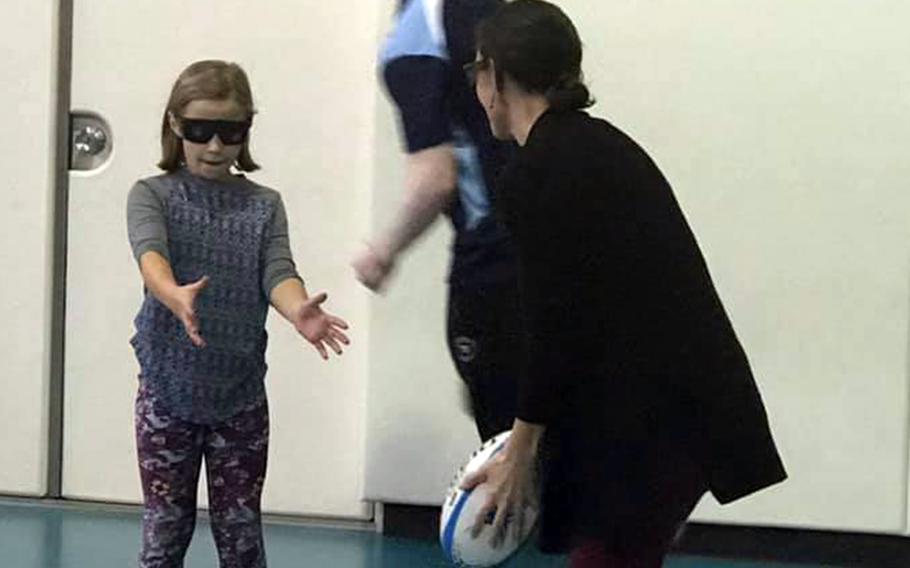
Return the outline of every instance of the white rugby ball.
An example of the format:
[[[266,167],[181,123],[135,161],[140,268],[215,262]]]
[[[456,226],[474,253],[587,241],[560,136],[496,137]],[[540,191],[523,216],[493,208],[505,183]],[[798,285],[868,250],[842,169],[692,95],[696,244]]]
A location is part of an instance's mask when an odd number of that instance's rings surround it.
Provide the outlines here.
[[[463,490],[459,487],[466,476],[476,471],[495,455],[502,450],[510,435],[511,431],[506,431],[490,439],[474,452],[465,466],[458,470],[448,491],[442,509],[440,521],[440,541],[446,558],[456,566],[477,567],[485,567],[494,566],[504,561],[519,549],[532,531],[537,518],[537,509],[528,505],[524,510],[525,521],[522,533],[516,536],[514,530],[507,530],[507,536],[501,544],[494,548],[491,543],[493,534],[485,529],[476,539],[471,537],[471,529],[488,495],[485,484],[481,484],[472,490]]]

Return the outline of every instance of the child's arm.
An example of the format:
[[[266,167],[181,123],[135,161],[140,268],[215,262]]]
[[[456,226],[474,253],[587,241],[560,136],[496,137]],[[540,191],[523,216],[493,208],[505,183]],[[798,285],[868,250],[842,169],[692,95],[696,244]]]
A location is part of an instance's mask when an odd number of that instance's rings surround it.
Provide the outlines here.
[[[140,269],[146,288],[182,322],[191,341],[196,347],[205,347],[205,343],[199,331],[199,324],[194,307],[196,297],[207,285],[209,277],[204,277],[196,282],[183,286],[178,285],[175,279],[169,262],[159,253],[155,251],[148,251],[140,257]]]
[[[448,206],[453,198],[457,185],[457,171],[453,149],[450,144],[443,144],[408,155],[406,165],[405,199],[398,209],[390,227],[371,242],[353,263],[358,279],[371,290],[379,290],[394,267],[397,256],[425,231]]]
[[[323,359],[328,359],[327,345],[339,356],[342,352],[341,344],[348,345],[350,339],[342,332],[349,327],[342,319],[323,312],[320,306],[327,298],[326,294],[322,293],[310,298],[302,280],[297,272],[290,249],[287,217],[283,203],[279,197],[266,237],[265,259],[262,286],[271,304],[319,352]]]
[[[293,316],[309,298],[304,284],[299,280],[295,278],[289,278],[280,283],[273,288],[270,297],[270,304],[287,320],[293,323]]]
[[[289,278],[276,286],[272,291],[270,299],[271,303],[276,309],[319,352],[323,359],[328,359],[327,345],[338,355],[342,354],[342,344],[346,345],[350,343],[348,337],[341,331],[348,328],[347,323],[338,317],[323,312],[320,306],[328,298],[325,292],[309,298],[304,285],[299,279]]]
[[[127,201],[127,225],[130,244],[135,258],[138,263],[146,288],[153,296],[170,309],[183,324],[192,343],[198,347],[204,347],[205,343],[200,334],[198,321],[194,308],[195,297],[207,284],[207,278],[203,278],[196,282],[183,286],[178,285],[173,274],[168,256],[167,226],[162,198],[147,182],[139,181],[130,190]]]

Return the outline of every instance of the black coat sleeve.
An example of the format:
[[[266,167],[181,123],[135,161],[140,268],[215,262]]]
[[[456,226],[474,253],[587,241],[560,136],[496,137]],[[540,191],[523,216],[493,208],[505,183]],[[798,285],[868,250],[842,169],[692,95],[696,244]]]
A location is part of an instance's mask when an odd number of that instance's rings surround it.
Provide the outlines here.
[[[610,234],[616,225],[610,221],[608,212],[621,210],[618,194],[599,191],[600,185],[591,182],[590,171],[579,170],[574,149],[544,145],[523,149],[521,158],[508,169],[503,178],[505,220],[513,234],[518,257],[520,294],[528,346],[527,368],[519,388],[517,417],[532,423],[547,423],[561,416],[570,390],[590,374],[602,352],[611,318],[604,313],[605,295],[610,294],[610,285],[603,268],[613,256],[612,249],[617,240]]]

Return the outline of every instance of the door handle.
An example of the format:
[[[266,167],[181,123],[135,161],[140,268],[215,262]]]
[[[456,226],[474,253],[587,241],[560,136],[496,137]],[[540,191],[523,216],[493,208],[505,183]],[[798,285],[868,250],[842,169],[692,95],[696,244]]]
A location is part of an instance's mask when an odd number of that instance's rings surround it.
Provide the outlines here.
[[[113,149],[113,141],[108,123],[99,114],[83,111],[73,111],[70,117],[70,169],[77,171],[89,171],[96,170],[105,164],[110,157]]]

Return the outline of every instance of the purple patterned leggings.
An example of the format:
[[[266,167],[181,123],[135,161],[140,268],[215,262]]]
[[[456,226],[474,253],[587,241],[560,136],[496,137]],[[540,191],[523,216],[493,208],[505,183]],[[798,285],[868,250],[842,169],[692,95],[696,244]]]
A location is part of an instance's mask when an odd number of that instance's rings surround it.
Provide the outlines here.
[[[140,568],[180,568],[195,528],[197,487],[201,463],[205,460],[212,532],[217,546],[221,568],[264,568],[266,564],[261,522],[260,501],[266,468],[269,433],[268,409],[265,403],[253,406],[217,425],[200,425],[170,417],[154,404],[154,397],[141,385],[135,408],[135,426],[140,473],[144,496],[143,536],[139,562]]]

